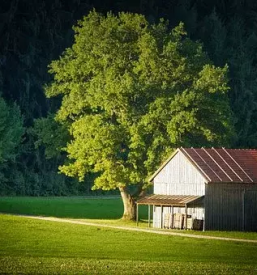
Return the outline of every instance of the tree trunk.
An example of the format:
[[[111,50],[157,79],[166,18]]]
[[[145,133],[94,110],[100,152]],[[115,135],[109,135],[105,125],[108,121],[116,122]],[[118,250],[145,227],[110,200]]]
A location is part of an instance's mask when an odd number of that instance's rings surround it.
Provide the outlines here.
[[[124,207],[124,211],[122,219],[127,220],[136,220],[136,205],[135,201],[132,196],[126,189],[125,187],[119,187],[119,188],[121,195]]]

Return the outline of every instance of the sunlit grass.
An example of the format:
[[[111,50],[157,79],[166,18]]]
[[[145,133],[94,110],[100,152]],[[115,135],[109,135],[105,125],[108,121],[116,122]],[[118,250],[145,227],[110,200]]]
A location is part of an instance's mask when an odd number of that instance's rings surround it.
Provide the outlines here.
[[[93,220],[89,219],[76,219],[77,220],[92,223],[92,222],[100,225],[102,224],[106,224],[112,226],[128,227],[139,228],[147,229],[157,231],[163,231],[176,233],[185,234],[199,235],[206,236],[220,237],[229,238],[242,239],[253,240],[257,240],[257,232],[248,232],[226,231],[201,231],[189,230],[167,229],[161,229],[153,228],[151,222],[150,228],[149,228],[147,219],[141,219],[138,224],[134,221],[125,221],[121,219],[114,220],[102,219],[97,219]]]
[[[4,273],[51,274],[135,274],[255,274],[257,270],[257,245],[248,243],[228,242],[212,240],[203,240],[181,237],[157,235],[143,232],[133,232],[116,229],[61,223],[31,219],[24,217],[18,217],[7,215],[0,215],[0,272]]]
[[[136,223],[133,221],[125,221],[121,219],[123,208],[122,202],[120,196],[106,197],[101,197],[0,197],[0,212],[5,213],[26,215],[47,216],[74,219],[89,222],[118,226],[137,227]],[[205,231],[207,232],[197,231],[171,230],[166,230],[170,232],[177,232],[181,233],[221,237],[227,237],[245,239],[250,239],[257,240],[257,232],[235,232],[213,231]],[[148,228],[147,215],[147,206],[139,206],[140,221],[138,227],[141,228]]]

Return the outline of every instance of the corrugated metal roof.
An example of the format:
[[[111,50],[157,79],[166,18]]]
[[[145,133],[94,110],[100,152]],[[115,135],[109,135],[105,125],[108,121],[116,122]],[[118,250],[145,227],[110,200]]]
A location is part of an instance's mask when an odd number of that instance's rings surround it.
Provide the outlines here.
[[[183,207],[187,204],[193,203],[201,198],[203,198],[203,196],[194,196],[176,195],[152,195],[139,199],[137,202],[137,204],[153,205],[160,205],[179,206]]]
[[[220,149],[212,148],[179,148],[172,154],[150,178],[151,182],[154,178],[165,166],[179,151],[183,153],[199,171],[206,179],[206,182],[223,182],[230,183],[228,182],[239,183],[257,183],[257,150],[251,149],[232,149],[218,148]]]
[[[241,183],[257,183],[257,150],[247,149],[227,149],[223,148],[219,149],[211,148],[212,149],[200,148],[181,148],[180,150],[198,167],[205,176],[209,179],[208,182],[223,182],[230,183],[228,182]]]

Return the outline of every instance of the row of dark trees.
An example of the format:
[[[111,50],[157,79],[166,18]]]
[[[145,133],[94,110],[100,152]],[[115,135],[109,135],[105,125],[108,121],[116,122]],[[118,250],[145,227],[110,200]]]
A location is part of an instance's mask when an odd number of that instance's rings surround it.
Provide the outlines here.
[[[59,107],[58,99],[49,101],[44,97],[44,85],[51,80],[47,66],[62,53],[64,49],[72,45],[73,41],[73,35],[72,26],[92,9],[104,13],[111,10],[114,14],[120,11],[141,13],[145,15],[150,22],[156,22],[162,17],[168,20],[170,27],[174,27],[181,21],[185,23],[185,27],[191,39],[201,41],[215,65],[220,66],[229,65],[230,90],[229,94],[231,107],[234,113],[234,120],[237,136],[230,147],[249,148],[257,148],[257,142],[257,50],[257,37],[255,32],[257,23],[257,3],[253,0],[211,0],[207,1],[181,0],[102,1],[96,0],[1,0],[0,5],[0,156],[0,195],[64,195],[84,193],[91,193],[90,189],[94,176],[89,174],[85,180],[88,184],[80,184],[75,180],[58,173],[58,166],[63,163],[65,156],[58,150],[64,146],[68,133],[58,127],[49,115]]]

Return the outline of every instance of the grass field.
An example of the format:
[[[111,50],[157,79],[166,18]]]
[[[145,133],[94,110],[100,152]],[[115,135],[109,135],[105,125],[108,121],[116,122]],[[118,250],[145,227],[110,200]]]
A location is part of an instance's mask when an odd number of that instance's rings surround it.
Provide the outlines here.
[[[0,212],[5,213],[49,216],[71,218],[99,219],[118,219],[122,216],[123,208],[121,199],[118,197],[102,198],[94,197],[86,199],[82,197],[4,197],[0,198]]]
[[[123,210],[123,206],[120,197],[116,197],[111,197],[37,197],[0,197],[0,213],[43,216],[47,216],[63,218],[68,218],[84,220],[89,220],[99,224],[103,223],[107,224],[116,225],[136,226],[136,222],[125,222],[120,220]],[[257,233],[234,232],[212,231],[203,232],[201,231],[179,231],[180,233],[208,235],[212,236],[225,237],[249,239],[257,239]],[[139,215],[143,222],[147,220],[148,215],[146,206],[139,206]],[[147,221],[139,224],[140,227],[148,227]],[[173,230],[176,232],[179,230]]]
[[[1,214],[0,219],[0,272],[4,274],[115,274],[257,274],[257,244],[222,241],[150,234],[143,232],[132,232],[116,229],[97,227],[45,221]],[[118,223],[115,219],[119,218],[122,212],[122,205],[120,199],[94,199],[72,198],[0,198],[0,212],[64,217],[68,218],[91,219],[96,218],[100,220],[106,217],[105,223]],[[254,239],[257,233],[250,233]],[[98,210],[93,212],[97,204]],[[232,234],[241,234],[237,232]]]
[[[32,220],[27,218],[4,215],[0,215],[0,269],[2,273],[28,273],[32,274],[41,273],[52,273],[115,274],[257,274],[257,244],[252,244],[207,240],[199,240],[180,237],[155,235],[141,232],[132,232],[79,225],[58,223],[46,221]]]

